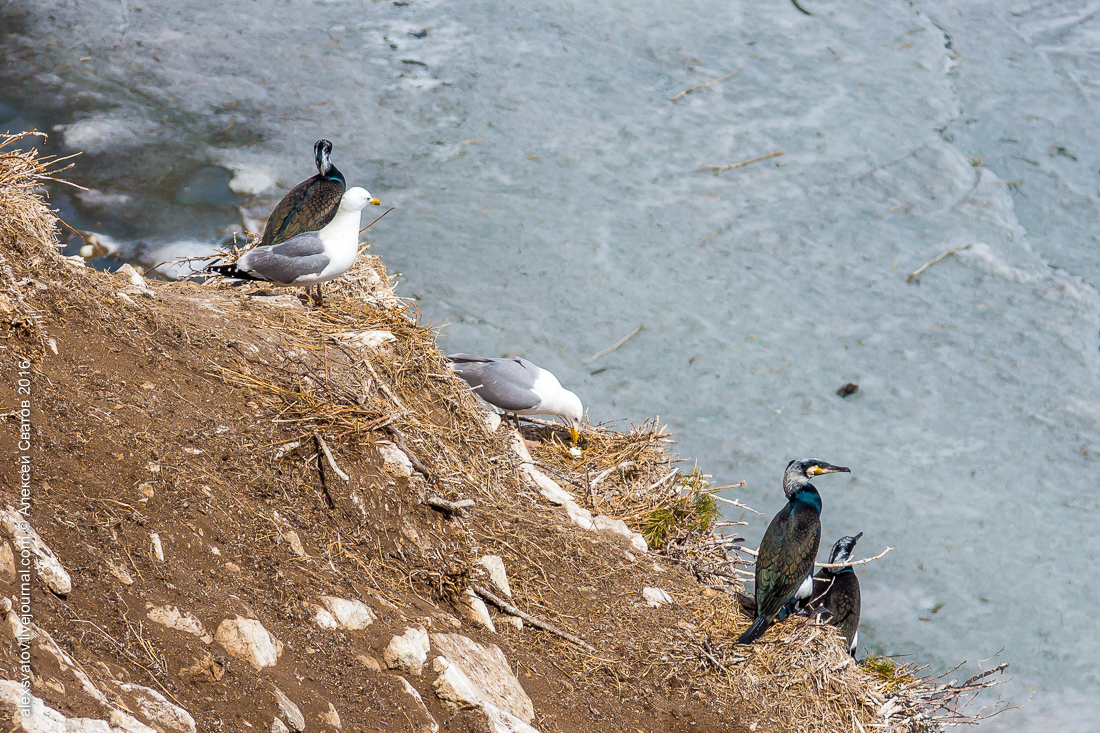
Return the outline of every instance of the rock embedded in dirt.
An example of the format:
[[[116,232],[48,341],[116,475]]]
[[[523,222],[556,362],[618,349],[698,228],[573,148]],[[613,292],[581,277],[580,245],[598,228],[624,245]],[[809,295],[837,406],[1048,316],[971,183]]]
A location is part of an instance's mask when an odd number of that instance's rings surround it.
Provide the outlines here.
[[[480,701],[488,701],[528,724],[534,717],[533,703],[512,672],[507,659],[501,649],[495,645],[483,645],[465,636],[456,634],[432,634],[431,641],[434,649],[448,660],[451,665],[461,670],[467,678],[480,689]]]
[[[648,605],[655,608],[665,604],[673,603],[672,597],[663,589],[651,587],[647,587],[642,589],[642,596]]]
[[[389,669],[401,669],[417,677],[421,675],[430,647],[429,636],[423,628],[408,627],[403,635],[393,637],[383,654],[383,661]]]
[[[282,720],[278,718],[275,718],[270,729],[270,733],[290,733],[290,730]]]
[[[476,625],[486,629],[492,633],[496,633],[494,623],[489,613],[488,608],[483,600],[475,593],[468,588],[460,599],[460,608],[465,618]]]
[[[432,668],[440,676],[431,684],[438,697],[452,708],[459,709],[472,707],[480,709],[488,719],[490,731],[494,733],[538,733],[538,731],[516,716],[501,708],[489,699],[485,691],[471,680],[460,667],[453,664],[443,655],[433,659]]]
[[[215,634],[215,640],[224,647],[229,654],[246,660],[257,670],[277,665],[279,651],[277,642],[258,620],[239,617],[235,619],[225,619],[218,627]]]
[[[357,600],[352,600],[329,596],[322,596],[321,601],[339,626],[348,630],[360,630],[366,628],[374,622],[377,618],[369,606]]]
[[[14,555],[10,544],[6,541],[0,540],[0,578],[10,583],[14,583],[17,577]]]
[[[506,597],[511,598],[512,594],[509,584],[505,566],[502,558],[496,555],[488,555],[481,557],[478,561],[478,565],[486,571],[490,580]]]
[[[204,641],[210,641],[204,626],[199,619],[190,613],[181,611],[176,606],[167,606],[159,607],[146,602],[147,616],[150,620],[167,627],[181,631],[200,638],[206,637]]]
[[[139,713],[146,719],[167,731],[177,731],[181,733],[196,733],[196,725],[192,716],[184,709],[167,700],[162,694],[150,688],[135,684],[123,683],[115,681],[115,685],[123,694],[127,696],[132,708],[136,707]]]
[[[0,708],[10,722],[11,728],[4,729],[13,733],[20,731],[27,733],[116,733],[107,721],[84,718],[70,718],[48,706],[40,698],[25,692],[21,684],[14,681],[0,680]],[[24,708],[28,711],[30,715],[23,715]]]
[[[38,576],[54,594],[63,597],[68,595],[72,589],[71,578],[53,551],[43,543],[33,528],[23,515],[16,511],[10,505],[0,512],[0,524],[13,541],[15,547],[26,547],[35,557],[34,566]]]
[[[305,718],[298,706],[292,701],[278,688],[274,687],[272,691],[280,711],[280,717],[291,730],[301,733],[305,730]]]
[[[383,469],[391,475],[397,478],[408,478],[412,476],[414,468],[408,457],[398,446],[391,442],[382,440],[375,443],[383,462]]]
[[[342,728],[342,723],[338,712],[333,704],[330,702],[328,703],[329,709],[327,712],[322,713],[318,716],[322,723],[338,729]]]
[[[417,721],[413,723],[412,733],[439,733],[439,726],[425,704],[421,696],[413,686],[403,677],[399,677],[407,694],[413,699],[413,703],[412,707],[420,714]]]

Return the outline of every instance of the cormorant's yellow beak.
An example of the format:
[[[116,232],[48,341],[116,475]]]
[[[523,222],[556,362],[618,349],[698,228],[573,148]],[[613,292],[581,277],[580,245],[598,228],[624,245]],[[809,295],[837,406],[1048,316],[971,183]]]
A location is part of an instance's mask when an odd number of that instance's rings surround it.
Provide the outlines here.
[[[574,425],[570,425],[569,430],[572,444],[576,445],[579,439],[579,432],[578,428]]]
[[[840,472],[846,472],[851,473],[850,469],[846,467],[834,466],[830,464],[824,464],[811,467],[808,471],[808,473],[811,477],[821,475]]]
[[[380,206],[380,200],[376,198],[373,198],[368,202],[372,205],[376,206]]]

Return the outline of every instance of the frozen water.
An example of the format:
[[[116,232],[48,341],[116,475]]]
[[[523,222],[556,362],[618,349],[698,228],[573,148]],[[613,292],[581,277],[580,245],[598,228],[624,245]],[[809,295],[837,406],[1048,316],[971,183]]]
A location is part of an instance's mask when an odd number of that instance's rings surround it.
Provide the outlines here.
[[[804,0],[812,18],[783,2],[494,3],[262,0],[246,5],[199,0],[40,2],[0,8],[4,114],[59,126],[54,145],[86,145],[76,176],[100,198],[60,201],[64,213],[128,242],[127,257],[144,261],[215,244],[245,213],[262,219],[284,190],[313,173],[312,142],[327,136],[341,171],[397,209],[370,232],[372,243],[430,319],[446,323],[444,350],[504,354],[520,349],[582,395],[595,420],[663,415],[691,455],[723,482],[749,481],[740,498],[771,515],[781,504],[780,474],[788,459],[810,455],[853,467],[853,475],[823,477],[825,544],[862,530],[867,554],[893,544],[898,550],[860,572],[864,590],[863,648],[945,665],[1002,653],[1020,675],[1009,697],[1033,702],[986,725],[991,730],[1100,730],[1100,643],[1093,612],[1100,602],[1096,477],[1100,469],[1100,258],[1096,257],[1100,158],[1100,12],[1082,0],[848,3]],[[176,193],[211,167],[220,170],[203,202],[180,201]],[[782,156],[715,175],[696,166],[740,161],[781,149]],[[620,349],[587,367],[582,362],[642,322],[645,328]],[[971,244],[906,285],[907,274],[945,248]],[[669,102],[676,93],[732,72],[731,79]],[[110,220],[98,205],[107,196],[124,197]],[[834,391],[850,380],[861,390],[845,400]]]

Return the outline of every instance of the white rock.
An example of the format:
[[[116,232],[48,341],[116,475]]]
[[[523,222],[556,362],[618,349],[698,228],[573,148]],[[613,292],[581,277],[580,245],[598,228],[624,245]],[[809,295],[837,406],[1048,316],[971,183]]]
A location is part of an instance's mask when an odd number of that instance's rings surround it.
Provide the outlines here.
[[[569,518],[572,522],[583,529],[590,530],[595,530],[596,526],[594,522],[590,511],[580,506],[574,501],[570,500],[565,505],[566,510]]]
[[[258,620],[237,617],[236,619],[225,619],[218,627],[214,637],[231,655],[245,659],[257,670],[273,666],[278,662],[278,652],[275,640]]]
[[[5,727],[5,731],[23,731],[27,733],[112,733],[112,729],[106,721],[83,718],[72,719],[49,707],[39,698],[24,690],[21,684],[8,680],[0,680],[0,708],[4,713],[5,722],[17,727]],[[27,716],[22,715],[23,706],[31,713]]]
[[[383,654],[383,660],[387,667],[393,669],[401,669],[415,676],[420,676],[430,648],[429,636],[425,630],[418,628],[408,627],[403,635],[393,637]]]
[[[473,704],[488,702],[527,723],[534,718],[533,704],[513,673],[507,659],[501,649],[495,645],[482,645],[465,636],[457,634],[432,634],[431,639],[435,651],[445,657],[452,666],[458,668],[480,690],[477,699],[467,701]]]
[[[411,476],[414,470],[411,462],[406,454],[397,446],[389,441],[379,441],[374,444],[382,457],[384,470],[397,478],[407,478]]]
[[[649,606],[656,608],[664,604],[668,604],[673,603],[673,599],[667,592],[662,589],[650,587],[645,587],[642,591],[643,598]]]
[[[440,656],[433,659],[433,669],[440,674],[433,684],[437,694],[443,701],[457,708],[474,706],[479,708],[487,715],[492,733],[538,733],[537,730],[526,724],[523,720],[500,708],[486,698],[483,690],[473,683],[459,667],[450,663],[446,657]]]
[[[598,515],[593,518],[594,527],[599,531],[606,534],[621,536],[625,538],[630,538],[633,533],[626,524],[621,520],[611,518],[604,515]]]
[[[159,607],[147,602],[147,616],[150,620],[170,628],[182,631],[197,637],[203,637],[207,633],[200,619],[189,613],[181,611],[176,606],[165,606]]]
[[[14,582],[16,579],[16,568],[14,555],[10,545],[7,541],[0,541],[0,577],[9,582]]]
[[[509,585],[505,567],[501,557],[494,555],[488,555],[478,559],[478,564],[488,572],[490,579],[496,587],[508,597],[512,598],[512,593]]]
[[[421,696],[413,686],[403,677],[399,677],[405,689],[406,693],[413,698],[413,707],[419,711],[424,720],[424,724],[418,728],[414,728],[415,733],[438,733],[439,729],[439,725],[430,713]]]
[[[279,718],[275,718],[270,729],[271,733],[290,733],[289,729],[283,721]]]
[[[165,561],[161,539],[158,533],[151,533],[150,536],[152,556],[158,561],[162,563]]]
[[[292,552],[299,557],[308,557],[305,549],[297,532],[289,528],[284,534],[284,538],[288,543]]]
[[[376,617],[369,606],[357,600],[351,600],[328,596],[322,596],[321,600],[340,626],[349,630],[360,630],[366,628],[375,621]]]
[[[285,695],[282,691],[275,687],[273,693],[279,708],[281,717],[286,724],[290,729],[299,733],[305,730],[305,718],[298,706]]]
[[[342,727],[342,723],[339,715],[334,705],[330,701],[328,711],[318,716],[322,723],[338,729]]]
[[[633,533],[631,536],[631,544],[634,549],[641,553],[649,552],[649,547],[643,535],[639,533]]]
[[[112,733],[162,733],[143,723],[120,709],[113,709],[110,716],[111,729]]]
[[[520,631],[523,629],[523,621],[521,618],[509,615],[505,615],[500,618],[506,624],[512,626],[515,630]]]
[[[461,599],[461,608],[463,616],[476,625],[483,627],[493,633],[497,633],[495,627],[485,602],[471,590],[467,589]]]
[[[331,613],[326,609],[316,606],[315,611],[314,621],[320,628],[328,630],[334,630],[340,627],[340,625]]]
[[[115,682],[116,686],[129,696],[141,715],[147,720],[161,728],[182,733],[195,733],[196,725],[192,716],[184,709],[167,700],[162,694],[150,688],[134,684]]]
[[[20,551],[25,548],[35,556],[35,568],[38,575],[56,595],[67,596],[72,590],[71,579],[52,550],[44,544],[24,516],[15,510],[10,505],[0,512],[0,524],[12,539],[14,548]]]
[[[530,463],[525,463],[520,467],[523,473],[538,490],[545,499],[554,505],[564,505],[574,501],[572,495],[551,478]]]
[[[127,263],[118,269],[115,274],[130,283],[120,292],[131,296],[136,295],[147,297],[155,297],[155,292],[148,287],[142,274],[131,265]]]
[[[520,458],[524,463],[528,463],[532,462],[532,457],[521,434],[518,432],[513,431],[510,441],[510,445],[513,450]]]
[[[131,575],[122,567],[110,560],[106,561],[109,572],[125,585],[132,585],[134,581]]]
[[[391,332],[383,330],[366,330],[341,333],[336,335],[337,342],[355,348],[364,348],[370,350],[375,350],[387,343],[394,342],[398,339]]]
[[[501,416],[495,412],[486,409],[483,413],[483,420],[490,433],[491,432],[495,432],[502,422]]]

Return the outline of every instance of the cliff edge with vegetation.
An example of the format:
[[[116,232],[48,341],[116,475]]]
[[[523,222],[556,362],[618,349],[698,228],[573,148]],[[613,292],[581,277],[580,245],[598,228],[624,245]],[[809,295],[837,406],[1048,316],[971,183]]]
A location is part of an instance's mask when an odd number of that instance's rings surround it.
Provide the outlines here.
[[[890,664],[858,665],[831,628],[802,618],[778,625],[751,648],[731,643],[749,622],[738,607],[739,576],[719,540],[718,507],[704,476],[683,470],[658,425],[646,423],[624,432],[586,426],[580,458],[571,457],[559,430],[528,424],[522,436],[493,418],[450,371],[414,307],[391,292],[382,263],[370,256],[326,294],[325,309],[308,308],[293,293],[267,297],[238,289],[146,280],[131,269],[104,273],[57,253],[57,220],[42,198],[43,160],[0,148],[0,565],[0,718],[26,731],[614,731],[842,731],[927,729],[940,701],[958,703],[960,687],[920,679]]]

